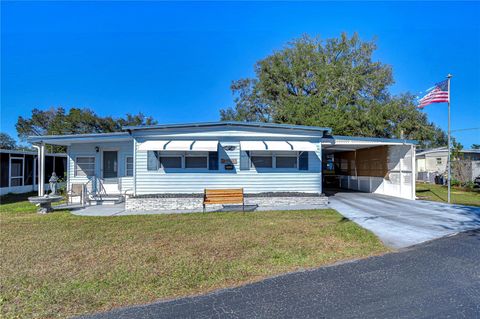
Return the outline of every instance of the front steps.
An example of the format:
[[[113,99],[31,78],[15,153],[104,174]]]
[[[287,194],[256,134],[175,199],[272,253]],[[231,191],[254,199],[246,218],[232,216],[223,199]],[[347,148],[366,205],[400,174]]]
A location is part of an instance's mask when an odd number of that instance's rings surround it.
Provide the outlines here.
[[[110,194],[112,195],[92,196],[88,199],[89,205],[111,205],[118,204],[124,202],[124,196],[123,196],[119,194],[118,195]]]

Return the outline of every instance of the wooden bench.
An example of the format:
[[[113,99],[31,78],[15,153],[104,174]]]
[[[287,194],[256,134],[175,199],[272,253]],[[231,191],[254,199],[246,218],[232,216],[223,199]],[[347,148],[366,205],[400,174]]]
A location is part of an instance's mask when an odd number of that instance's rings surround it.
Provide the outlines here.
[[[245,205],[244,202],[244,197],[243,188],[236,189],[204,189],[203,209],[204,213],[207,204],[242,204],[242,209],[243,213]]]

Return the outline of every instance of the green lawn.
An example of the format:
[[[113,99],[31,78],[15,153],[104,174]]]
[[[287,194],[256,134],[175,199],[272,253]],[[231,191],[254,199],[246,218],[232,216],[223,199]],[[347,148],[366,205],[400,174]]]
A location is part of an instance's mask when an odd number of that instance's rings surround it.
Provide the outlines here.
[[[422,183],[417,183],[416,188],[416,195],[421,199],[429,200],[434,201],[447,202],[448,195],[447,186],[443,186],[439,185]],[[452,203],[456,204],[469,205],[480,206],[480,191],[467,191],[463,189],[455,187],[452,187],[451,192],[451,199]]]
[[[247,283],[277,274],[334,263],[338,261],[381,254],[388,251],[372,233],[343,218],[333,210],[243,213],[221,213],[108,217],[78,217],[66,212],[57,212],[47,215],[36,215],[35,208],[20,196],[2,197],[0,209],[1,227],[0,237],[2,249],[1,255],[0,318],[41,318],[64,317],[107,310],[115,307],[149,302],[160,299],[207,292],[219,288]]]

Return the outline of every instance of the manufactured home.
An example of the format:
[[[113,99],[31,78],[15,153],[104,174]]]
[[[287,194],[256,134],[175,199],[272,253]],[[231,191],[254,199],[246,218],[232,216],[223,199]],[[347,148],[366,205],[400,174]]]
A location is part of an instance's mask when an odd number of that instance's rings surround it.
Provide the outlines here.
[[[11,193],[26,193],[38,190],[37,163],[37,152],[18,150],[6,150],[0,149],[0,195]],[[66,172],[67,154],[58,153],[54,154],[45,154],[44,162],[45,175],[43,181],[47,185],[43,187],[48,189],[48,179],[51,175],[55,171],[58,177],[63,177]]]
[[[415,141],[394,139],[334,136],[329,128],[267,123],[233,122],[200,123],[165,125],[129,126],[123,128],[123,132],[113,133],[30,137],[28,141],[39,147],[40,153],[46,144],[67,146],[67,185],[70,190],[83,184],[83,198],[97,202],[115,195],[118,201],[125,201],[126,209],[135,210],[156,210],[195,209],[201,207],[201,197],[205,189],[242,188],[248,201],[260,206],[264,203],[297,203],[302,201],[314,204],[324,204],[327,200],[325,193],[330,188],[375,193],[411,199],[415,199]],[[39,170],[43,170],[41,161]]]

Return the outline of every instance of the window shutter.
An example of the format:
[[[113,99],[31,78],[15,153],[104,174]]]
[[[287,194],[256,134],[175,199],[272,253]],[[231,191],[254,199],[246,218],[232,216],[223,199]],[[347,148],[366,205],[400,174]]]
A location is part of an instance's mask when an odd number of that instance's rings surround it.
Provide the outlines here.
[[[309,163],[308,162],[309,152],[301,152],[299,158],[299,170],[308,170]]]
[[[159,155],[157,151],[148,151],[147,154],[147,170],[158,170],[159,168]]]
[[[210,152],[208,153],[209,159],[209,170],[217,170],[219,169],[218,160],[218,152]]]
[[[241,151],[240,154],[240,170],[250,170],[250,156],[249,151]]]

